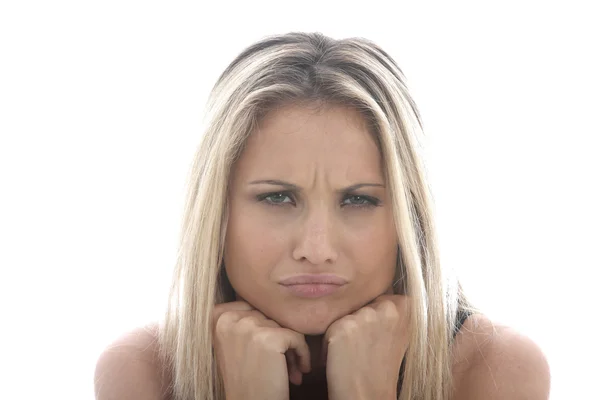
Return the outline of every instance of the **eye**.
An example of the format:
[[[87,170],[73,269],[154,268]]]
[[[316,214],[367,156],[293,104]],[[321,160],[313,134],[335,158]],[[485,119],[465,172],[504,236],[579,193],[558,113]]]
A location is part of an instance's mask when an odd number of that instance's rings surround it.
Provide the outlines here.
[[[278,205],[276,206],[282,205],[288,203],[294,203],[292,199],[290,194],[285,192],[277,192],[273,193],[268,193],[257,196],[257,199],[262,202],[273,205]]]
[[[380,200],[370,196],[362,195],[349,195],[344,198],[342,204],[343,206],[360,207],[371,207],[380,205]]]

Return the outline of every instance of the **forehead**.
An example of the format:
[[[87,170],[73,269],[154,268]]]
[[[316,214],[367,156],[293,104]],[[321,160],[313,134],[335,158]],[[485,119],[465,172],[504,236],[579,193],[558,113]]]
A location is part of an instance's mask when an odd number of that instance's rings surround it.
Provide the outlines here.
[[[263,118],[255,131],[250,136],[238,162],[238,169],[244,173],[259,172],[263,173],[268,171],[292,174],[300,174],[303,169],[319,168],[328,170],[332,175],[346,174],[348,179],[361,178],[365,175],[381,177],[381,157],[373,134],[369,129],[366,119],[357,111],[352,108],[334,105],[319,107],[307,105],[289,105],[272,111]]]

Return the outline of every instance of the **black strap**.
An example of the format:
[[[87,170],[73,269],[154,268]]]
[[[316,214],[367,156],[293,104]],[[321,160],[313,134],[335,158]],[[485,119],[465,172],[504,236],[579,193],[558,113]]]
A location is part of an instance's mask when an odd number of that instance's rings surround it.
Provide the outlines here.
[[[457,323],[454,329],[453,338],[455,338],[457,334],[460,330],[467,318],[472,314],[471,312],[467,310],[459,309],[457,315]]]

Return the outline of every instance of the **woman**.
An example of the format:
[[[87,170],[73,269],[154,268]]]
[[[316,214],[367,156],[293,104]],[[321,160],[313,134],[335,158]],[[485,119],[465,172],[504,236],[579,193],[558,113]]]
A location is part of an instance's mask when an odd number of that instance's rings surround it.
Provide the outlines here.
[[[95,370],[97,399],[319,399],[547,399],[550,374],[544,357],[535,343],[506,327],[494,325],[468,302],[454,274],[439,264],[431,201],[419,145],[422,127],[418,111],[409,94],[403,74],[391,57],[376,45],[364,39],[334,40],[320,34],[294,33],[266,38],[243,51],[226,69],[214,87],[207,113],[207,125],[192,168],[178,258],[165,321],[124,337],[102,355]]]

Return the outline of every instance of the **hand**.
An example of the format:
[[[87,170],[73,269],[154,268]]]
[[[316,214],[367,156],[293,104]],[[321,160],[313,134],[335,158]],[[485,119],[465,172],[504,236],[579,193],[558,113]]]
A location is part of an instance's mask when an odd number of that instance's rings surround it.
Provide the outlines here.
[[[409,297],[402,295],[382,295],[363,308],[334,322],[325,333],[324,343],[326,358],[326,369],[329,399],[334,400],[367,399],[397,399],[397,387],[401,363],[408,347],[409,323]]]
[[[238,301],[216,305],[212,316],[213,326],[213,343],[216,353],[218,367],[224,382],[226,399],[265,400],[263,399],[284,400],[289,399],[289,389],[288,380],[297,385],[301,384],[302,374],[310,372],[310,355],[308,346],[303,335],[288,329],[283,328],[243,301]]]

